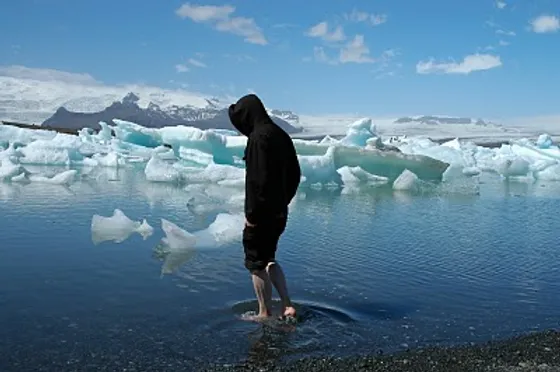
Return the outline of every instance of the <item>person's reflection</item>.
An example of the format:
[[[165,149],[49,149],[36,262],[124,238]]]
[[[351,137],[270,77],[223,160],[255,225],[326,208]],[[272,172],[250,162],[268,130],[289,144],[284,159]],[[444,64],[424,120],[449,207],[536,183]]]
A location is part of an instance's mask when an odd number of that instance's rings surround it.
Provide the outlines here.
[[[289,340],[293,335],[296,330],[296,325],[288,323],[283,320],[272,320],[261,324],[257,329],[249,334],[250,347],[247,360],[248,364],[253,365],[258,365],[269,364],[278,361],[281,357],[289,352],[290,345]]]

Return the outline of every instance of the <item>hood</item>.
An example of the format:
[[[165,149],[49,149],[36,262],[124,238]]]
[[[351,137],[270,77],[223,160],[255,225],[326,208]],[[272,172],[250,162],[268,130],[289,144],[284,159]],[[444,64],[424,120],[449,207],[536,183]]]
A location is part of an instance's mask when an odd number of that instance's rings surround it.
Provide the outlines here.
[[[266,124],[273,123],[266,110],[261,100],[254,94],[250,94],[242,97],[236,103],[229,106],[228,112],[229,118],[232,124],[239,132],[248,137],[256,126]]]

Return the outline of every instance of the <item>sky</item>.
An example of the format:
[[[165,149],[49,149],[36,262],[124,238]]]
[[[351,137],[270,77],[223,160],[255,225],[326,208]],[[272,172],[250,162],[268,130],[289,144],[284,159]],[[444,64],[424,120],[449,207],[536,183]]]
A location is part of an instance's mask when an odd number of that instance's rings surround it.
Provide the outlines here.
[[[188,2],[173,0],[160,1],[104,0],[19,0],[4,2],[0,15],[0,70],[41,72],[45,69],[67,72],[70,79],[91,79],[106,85],[132,84],[171,89],[180,89],[233,99],[250,92],[258,93],[268,107],[310,114],[348,113],[379,116],[426,114],[499,118],[558,115],[560,94],[560,0],[481,0],[459,1],[437,0],[337,0],[277,1],[247,0]]]

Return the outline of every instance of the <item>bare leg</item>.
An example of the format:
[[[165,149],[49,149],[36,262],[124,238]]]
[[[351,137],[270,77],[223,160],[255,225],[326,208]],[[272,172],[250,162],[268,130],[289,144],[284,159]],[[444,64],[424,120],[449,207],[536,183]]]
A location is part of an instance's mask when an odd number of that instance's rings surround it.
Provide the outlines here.
[[[270,304],[272,295],[272,287],[268,272],[265,270],[260,271],[252,273],[252,279],[256,295],[259,305],[259,313],[257,317],[262,318],[271,316],[270,308]]]
[[[276,262],[272,262],[268,264],[266,270],[272,283],[278,292],[281,300],[284,311],[283,316],[296,317],[296,311],[291,302],[289,295],[285,277],[284,273],[280,265]]]

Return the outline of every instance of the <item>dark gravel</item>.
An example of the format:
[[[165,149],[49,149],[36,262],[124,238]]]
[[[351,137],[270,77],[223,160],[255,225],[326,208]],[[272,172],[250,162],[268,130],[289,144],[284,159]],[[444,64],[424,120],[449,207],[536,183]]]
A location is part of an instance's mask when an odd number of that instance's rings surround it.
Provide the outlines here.
[[[509,340],[478,345],[447,348],[429,348],[409,351],[392,355],[340,358],[309,358],[287,363],[268,361],[232,366],[211,366],[199,371],[301,371],[310,372],[322,371],[345,372],[357,371],[426,372],[443,372],[482,371],[499,372],[512,371],[516,372],[539,371],[549,372],[560,371],[560,332],[554,331],[548,331],[528,335]]]

